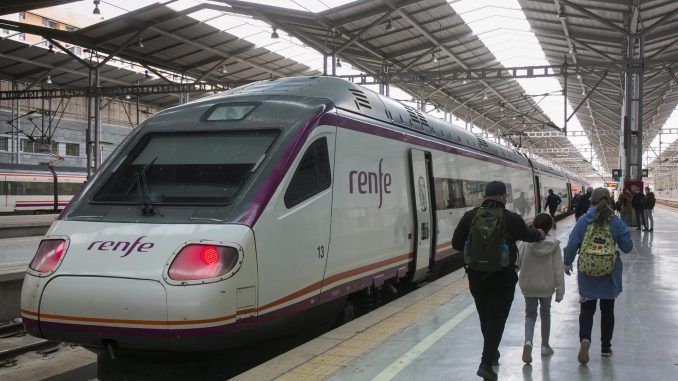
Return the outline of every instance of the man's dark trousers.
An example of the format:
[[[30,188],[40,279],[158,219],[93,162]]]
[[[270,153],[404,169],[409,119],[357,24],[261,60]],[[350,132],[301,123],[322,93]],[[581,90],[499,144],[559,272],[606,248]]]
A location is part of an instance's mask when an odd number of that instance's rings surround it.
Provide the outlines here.
[[[481,361],[482,365],[491,366],[497,355],[499,346],[514,297],[515,289],[518,277],[513,269],[509,268],[494,273],[490,273],[467,269],[470,291],[474,299],[479,316],[484,342]]]

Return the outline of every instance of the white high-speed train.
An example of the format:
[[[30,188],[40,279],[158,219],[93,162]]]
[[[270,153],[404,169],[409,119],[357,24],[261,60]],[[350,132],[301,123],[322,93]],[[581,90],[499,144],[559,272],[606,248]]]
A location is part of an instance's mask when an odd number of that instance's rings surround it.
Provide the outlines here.
[[[349,82],[331,77],[280,78],[256,83],[157,113],[135,129],[49,230],[29,268],[22,290],[22,317],[31,335],[90,346],[111,347],[123,350],[191,351],[237,346],[277,335],[317,314],[334,320],[351,297],[396,282],[416,282],[428,277],[437,266],[455,254],[450,243],[453,231],[464,212],[482,203],[485,184],[492,180],[504,180],[512,197],[507,206],[532,220],[549,188],[560,194],[564,201],[560,213],[568,209],[572,190],[583,186],[582,181],[530,161],[522,155]]]

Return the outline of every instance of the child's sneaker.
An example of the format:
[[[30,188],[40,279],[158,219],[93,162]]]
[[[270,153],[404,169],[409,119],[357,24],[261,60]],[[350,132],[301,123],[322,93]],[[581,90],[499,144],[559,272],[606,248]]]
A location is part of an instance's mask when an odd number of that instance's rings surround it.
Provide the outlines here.
[[[603,357],[607,357],[611,356],[613,352],[612,352],[611,348],[602,348],[601,350],[601,354]]]
[[[582,339],[584,340],[581,340],[580,349],[578,355],[578,361],[583,365],[587,364],[589,360],[589,356],[590,340],[586,339]]]
[[[553,350],[550,346],[546,345],[547,346],[542,345],[541,350],[541,356],[549,356],[553,355],[554,351]]]
[[[529,365],[532,361],[532,346],[533,348],[532,342],[528,341],[526,341],[523,348],[522,361]]]

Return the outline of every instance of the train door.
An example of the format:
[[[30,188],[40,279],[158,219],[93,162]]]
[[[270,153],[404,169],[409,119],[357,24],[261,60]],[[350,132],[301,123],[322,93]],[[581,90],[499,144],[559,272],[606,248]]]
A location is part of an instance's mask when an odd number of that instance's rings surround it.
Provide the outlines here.
[[[542,210],[541,188],[540,180],[539,176],[534,175],[535,180],[534,184],[535,188],[535,195],[536,197],[535,201],[537,213]]]
[[[415,223],[414,254],[415,269],[412,280],[415,281],[419,280],[426,276],[430,269],[431,259],[434,246],[433,231],[433,215],[431,193],[431,184],[430,155],[423,151],[416,149],[411,149],[410,154],[410,163],[412,176],[411,183],[413,194]]]

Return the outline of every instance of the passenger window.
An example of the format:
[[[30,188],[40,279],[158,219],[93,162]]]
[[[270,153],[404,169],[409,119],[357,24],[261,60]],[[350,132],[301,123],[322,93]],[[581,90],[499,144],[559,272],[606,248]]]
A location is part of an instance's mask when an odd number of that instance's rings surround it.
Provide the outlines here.
[[[302,158],[284,196],[284,200],[286,208],[291,208],[318,193],[328,188],[331,184],[331,172],[326,138],[320,138],[309,147]]]

